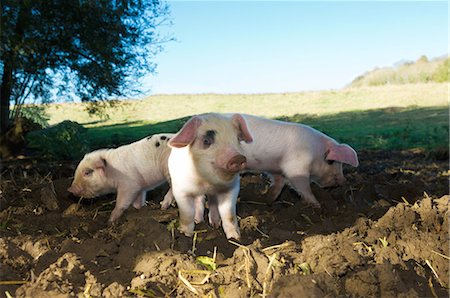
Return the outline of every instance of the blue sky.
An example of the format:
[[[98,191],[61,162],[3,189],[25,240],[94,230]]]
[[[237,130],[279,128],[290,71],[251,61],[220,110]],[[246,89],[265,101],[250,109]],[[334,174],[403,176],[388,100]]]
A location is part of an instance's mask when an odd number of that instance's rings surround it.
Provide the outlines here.
[[[343,88],[357,76],[376,67],[391,66],[403,60],[417,60],[422,54],[432,58],[448,54],[448,1],[394,2],[377,1],[373,2],[363,1],[341,2],[267,1],[170,1],[173,26],[164,29],[173,34],[176,40],[165,45],[165,50],[156,56],[155,61],[158,65],[156,74],[144,80],[144,88],[151,88],[151,94],[202,93],[252,93],[285,92],[337,89]]]

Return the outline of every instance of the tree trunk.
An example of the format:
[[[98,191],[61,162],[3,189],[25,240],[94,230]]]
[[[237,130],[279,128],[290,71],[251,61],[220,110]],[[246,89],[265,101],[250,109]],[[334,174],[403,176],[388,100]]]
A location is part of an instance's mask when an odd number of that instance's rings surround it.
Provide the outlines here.
[[[6,58],[4,61],[4,66],[3,73],[0,90],[0,135],[4,135],[7,131],[9,127],[10,123],[10,100],[12,89],[12,74],[13,70],[12,63],[12,59],[11,55],[5,54]]]
[[[16,53],[15,50],[10,49],[8,52],[4,53],[1,58],[4,64],[3,74],[1,83],[0,92],[0,136],[4,135],[10,127],[10,103],[12,91],[13,83],[13,72],[15,68],[15,57]],[[15,28],[16,38],[21,41],[24,35],[24,30],[27,19],[31,8],[25,3],[19,1],[20,5],[18,19]],[[12,47],[16,46],[15,45],[9,45]]]

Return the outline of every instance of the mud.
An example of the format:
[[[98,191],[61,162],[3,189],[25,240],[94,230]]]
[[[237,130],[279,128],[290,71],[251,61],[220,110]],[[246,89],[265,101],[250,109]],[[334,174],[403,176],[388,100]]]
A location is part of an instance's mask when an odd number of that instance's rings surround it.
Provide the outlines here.
[[[165,211],[159,210],[159,202],[164,196],[167,185],[148,193],[148,205],[140,210],[129,208],[114,226],[107,226],[107,219],[114,206],[114,195],[90,200],[80,200],[67,192],[76,164],[38,161],[27,159],[1,162],[0,241],[0,296],[29,297],[252,297],[260,296],[275,297],[449,297],[449,224],[448,153],[412,151],[390,152],[360,152],[361,166],[355,169],[346,168],[347,186],[331,189],[312,188],[323,210],[315,210],[305,205],[294,191],[286,187],[277,201],[270,205],[265,203],[268,181],[264,175],[244,175],[237,209],[242,236],[240,243],[227,241],[222,229],[215,230],[203,223],[198,225],[195,240],[179,234],[176,229],[177,209],[172,207]],[[209,256],[214,268],[198,260],[198,256]]]

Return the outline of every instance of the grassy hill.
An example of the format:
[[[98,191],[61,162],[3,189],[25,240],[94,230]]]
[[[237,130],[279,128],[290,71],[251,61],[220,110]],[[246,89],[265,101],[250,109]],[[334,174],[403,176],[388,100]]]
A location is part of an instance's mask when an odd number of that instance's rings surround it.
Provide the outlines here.
[[[298,93],[245,95],[241,94],[227,95],[212,94],[194,95],[157,95],[138,100],[130,100],[117,103],[116,107],[106,109],[109,119],[88,115],[83,104],[68,103],[48,105],[47,111],[50,116],[50,123],[54,124],[66,119],[76,121],[88,128],[88,136],[92,149],[123,144],[134,141],[150,134],[161,132],[176,132],[190,115],[207,112],[240,112],[304,123],[319,129],[340,141],[347,142],[358,149],[386,149],[427,148],[448,147],[448,85],[444,83],[419,83],[415,84],[351,87],[336,91],[306,92]]]
[[[390,84],[408,84],[434,82],[449,82],[449,78],[450,58],[439,58],[429,61],[426,56],[422,56],[415,62],[406,62],[394,67],[389,67],[377,68],[358,77],[350,84],[351,87],[370,86],[376,86]]]
[[[95,127],[126,123],[132,126],[144,124],[152,124],[206,112],[237,112],[253,114],[271,118],[299,114],[322,115],[353,111],[359,111],[391,107],[401,107],[416,106],[421,107],[447,105],[448,88],[447,84],[429,83],[425,84],[374,86],[325,91],[294,93],[266,94],[234,94],[230,95],[216,94],[184,95],[160,95],[150,96],[140,100],[129,100],[120,102],[113,108],[108,108],[104,111],[109,115],[110,119],[103,119],[99,116],[90,116],[85,110],[85,105],[80,103],[66,103],[49,105],[46,110],[50,117],[49,123],[54,124],[67,119],[76,121],[89,127]]]

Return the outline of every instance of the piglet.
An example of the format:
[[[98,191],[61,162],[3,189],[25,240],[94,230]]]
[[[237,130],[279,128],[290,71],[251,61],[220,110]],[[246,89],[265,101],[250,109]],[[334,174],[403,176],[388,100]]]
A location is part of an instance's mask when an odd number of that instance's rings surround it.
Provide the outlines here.
[[[269,195],[273,201],[278,197],[285,183],[285,177],[293,188],[309,203],[318,209],[320,205],[312,192],[310,186],[310,180],[322,187],[340,186],[346,182],[342,168],[343,163],[356,167],[359,163],[356,151],[348,145],[339,143],[328,136],[308,126],[300,124],[267,119],[250,115],[242,114],[248,129],[253,138],[253,143],[241,143],[242,152],[247,158],[247,170],[262,171],[273,174],[274,181]]]
[[[113,149],[102,149],[86,154],[79,164],[75,172],[74,182],[67,190],[77,196],[87,198],[91,198],[110,193],[117,193],[116,205],[109,218],[109,222],[115,222],[132,203],[137,210],[145,205],[145,199],[146,191],[154,188],[169,180],[169,175],[167,161],[171,150],[167,143],[174,134],[158,134],[144,138],[136,142]],[[173,199],[171,189],[165,196],[164,201],[170,203]]]
[[[193,236],[195,222],[201,221],[203,216],[203,196],[206,195],[210,207],[210,223],[217,228],[222,220],[222,225],[227,238],[240,239],[240,232],[237,224],[236,209],[237,198],[239,191],[239,172],[246,167],[246,157],[242,154],[240,142],[250,143],[252,138],[248,131],[245,121],[240,114],[235,114],[229,117],[213,113],[193,116],[169,142],[169,145],[172,149],[168,160],[168,164],[172,185],[172,191],[178,206],[180,218],[180,231],[188,236]]]

